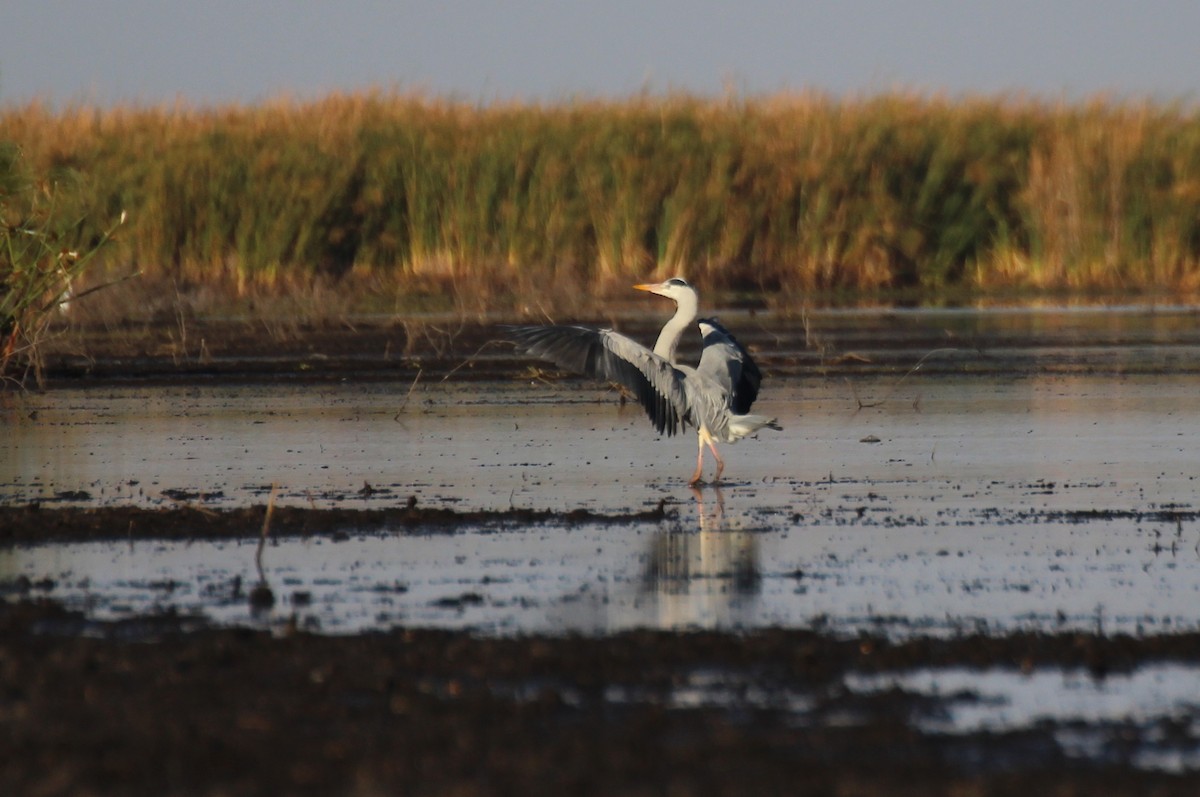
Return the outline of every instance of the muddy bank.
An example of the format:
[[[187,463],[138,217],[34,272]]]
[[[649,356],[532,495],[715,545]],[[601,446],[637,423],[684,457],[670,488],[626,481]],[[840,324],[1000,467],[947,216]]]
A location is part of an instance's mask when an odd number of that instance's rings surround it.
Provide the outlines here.
[[[326,536],[335,539],[344,538],[348,528],[360,532],[387,531],[450,531],[507,524],[529,525],[552,522],[560,524],[625,524],[662,521],[675,513],[664,501],[651,510],[607,514],[580,509],[565,512],[516,508],[504,510],[456,510],[444,507],[423,507],[412,497],[397,506],[380,509],[273,507],[268,522],[266,505],[212,510],[198,503],[163,509],[120,506],[89,508],[53,508],[34,503],[18,506],[0,506],[0,545],[68,542],[138,540],[214,540],[258,538],[265,533],[272,538]],[[202,496],[193,492],[182,497],[199,500]]]
[[[902,373],[920,362],[922,373],[1154,372],[1168,366],[1175,373],[1200,373],[1200,328],[1195,307],[1146,305],[1116,308],[894,308],[769,310],[764,308],[712,309],[753,353],[769,375]],[[403,380],[472,379],[511,379],[533,361],[517,356],[498,323],[549,323],[545,316],[488,319],[476,316],[403,318],[371,315],[313,324],[287,320],[192,319],[117,326],[95,324],[71,326],[58,330],[44,342],[45,375],[49,384],[99,384],[135,380],[140,382],[293,380],[298,382]],[[649,345],[671,312],[664,302],[616,304],[608,315],[555,321],[611,327]],[[698,355],[698,339],[684,339],[679,353],[685,362]]]
[[[8,752],[0,766],[0,790],[7,794],[733,794],[1194,794],[1191,778],[1135,770],[1121,754],[1122,727],[1110,728],[1108,752],[1097,761],[1079,761],[1065,754],[1051,722],[1018,732],[948,735],[920,732],[909,721],[940,706],[898,688],[864,696],[838,687],[844,674],[940,663],[1026,668],[1044,663],[1109,671],[1154,659],[1200,660],[1200,635],[1141,639],[1030,635],[917,642],[897,646],[872,638],[845,640],[805,631],[774,631],[746,635],[632,632],[605,639],[564,638],[483,639],[445,632],[406,630],[341,638],[208,629],[183,633],[183,619],[164,615],[131,624],[95,624],[49,603],[0,603],[0,717]],[[672,695],[700,673],[732,686],[718,698],[688,705]],[[801,692],[813,702],[799,719],[787,697]],[[1196,743],[1187,727],[1176,727],[1164,744]]]

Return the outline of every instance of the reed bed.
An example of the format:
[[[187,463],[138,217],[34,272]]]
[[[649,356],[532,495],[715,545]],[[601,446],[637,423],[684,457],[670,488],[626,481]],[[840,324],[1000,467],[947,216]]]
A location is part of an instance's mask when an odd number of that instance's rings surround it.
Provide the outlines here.
[[[0,109],[0,140],[17,142],[40,174],[79,173],[86,177],[82,215],[98,226],[126,211],[130,222],[104,260],[110,273],[139,268],[147,278],[219,289],[233,295],[285,292],[316,283],[364,287],[398,299],[447,296],[509,308],[602,292],[654,275],[684,274],[707,288],[781,293],[1043,289],[1106,291],[1193,290],[1200,286],[1200,118],[1190,105],[1131,101],[1060,103],[1013,97],[949,98],[902,94],[846,99],[809,94],[763,97],[640,96],[614,101],[583,99],[551,104],[476,104],[400,93],[364,92],[301,102],[283,99],[257,106],[70,108],[55,111],[39,103]]]

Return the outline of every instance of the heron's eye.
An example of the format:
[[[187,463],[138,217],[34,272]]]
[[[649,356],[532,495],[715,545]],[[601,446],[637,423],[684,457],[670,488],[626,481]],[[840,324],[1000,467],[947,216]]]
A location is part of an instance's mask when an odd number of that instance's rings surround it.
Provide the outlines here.
[[[680,278],[671,278],[666,282],[670,285],[680,287],[687,287],[687,282]]]

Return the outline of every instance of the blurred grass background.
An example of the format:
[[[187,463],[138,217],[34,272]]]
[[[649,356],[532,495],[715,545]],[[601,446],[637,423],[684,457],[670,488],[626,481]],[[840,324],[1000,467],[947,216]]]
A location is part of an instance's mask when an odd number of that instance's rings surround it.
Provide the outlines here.
[[[203,294],[226,311],[272,297],[303,295],[361,311],[574,312],[636,280],[682,274],[706,289],[789,298],[915,296],[926,302],[951,293],[1085,292],[1121,296],[1153,291],[1177,297],[1200,289],[1200,121],[1193,106],[1132,100],[1059,103],[1019,97],[944,98],[902,93],[841,100],[817,94],[705,99],[683,95],[535,104],[474,104],[413,94],[365,92],[305,101],[278,100],[254,106],[51,108],[38,103],[0,108],[0,141],[15,142],[34,171],[47,176],[83,175],[71,207],[94,239],[124,210],[129,221],[86,278],[98,282],[137,269],[152,290]]]

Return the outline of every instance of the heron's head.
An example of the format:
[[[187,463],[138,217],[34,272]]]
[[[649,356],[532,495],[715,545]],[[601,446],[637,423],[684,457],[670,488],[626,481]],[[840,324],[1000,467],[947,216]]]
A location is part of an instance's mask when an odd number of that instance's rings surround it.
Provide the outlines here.
[[[696,299],[697,292],[687,281],[677,276],[660,283],[633,285],[635,289],[646,291],[672,299],[677,303],[686,298]]]

